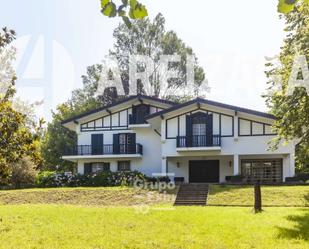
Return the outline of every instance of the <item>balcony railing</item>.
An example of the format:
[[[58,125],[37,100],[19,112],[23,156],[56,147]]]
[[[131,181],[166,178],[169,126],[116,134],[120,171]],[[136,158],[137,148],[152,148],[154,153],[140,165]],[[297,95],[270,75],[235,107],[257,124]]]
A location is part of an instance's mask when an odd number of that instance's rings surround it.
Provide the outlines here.
[[[205,135],[195,135],[191,136],[177,136],[177,147],[181,148],[182,147],[208,147],[221,146],[221,139],[220,135],[213,135],[211,140],[209,142],[209,137]]]
[[[129,117],[129,122],[130,126],[132,124],[144,124],[145,122],[146,121],[142,118],[139,118],[136,116],[132,114],[130,114]]]
[[[64,156],[88,155],[115,155],[134,154],[138,154],[142,155],[143,153],[143,149],[142,145],[137,143],[138,144],[109,144],[101,146],[84,145],[80,145],[76,146],[73,148],[69,148],[65,149],[64,154]]]

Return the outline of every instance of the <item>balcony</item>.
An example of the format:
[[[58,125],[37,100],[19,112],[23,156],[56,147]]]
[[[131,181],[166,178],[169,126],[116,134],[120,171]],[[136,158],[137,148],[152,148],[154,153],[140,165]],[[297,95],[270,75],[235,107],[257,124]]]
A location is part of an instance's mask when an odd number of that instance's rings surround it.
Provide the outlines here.
[[[143,148],[141,144],[137,143],[138,144],[109,144],[101,146],[84,145],[80,145],[76,146],[73,148],[69,148],[65,149],[63,156],[64,160],[67,157],[79,157],[84,158],[88,156],[90,156],[90,158],[100,157],[104,158],[123,157],[141,157],[143,153]]]
[[[135,129],[138,128],[149,128],[150,126],[150,124],[145,123],[144,119],[139,118],[138,119],[135,115],[131,114],[129,116],[129,128]]]
[[[221,136],[219,135],[213,135],[211,140],[209,142],[209,136],[203,135],[195,135],[193,136],[177,136],[177,151],[204,151],[202,150],[208,151],[217,150],[221,150]]]

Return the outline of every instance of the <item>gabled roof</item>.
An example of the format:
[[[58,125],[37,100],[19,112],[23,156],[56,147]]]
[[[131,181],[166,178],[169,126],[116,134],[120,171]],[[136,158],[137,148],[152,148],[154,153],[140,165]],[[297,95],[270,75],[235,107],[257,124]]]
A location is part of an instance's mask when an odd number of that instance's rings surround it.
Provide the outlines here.
[[[193,104],[198,104],[198,103],[202,104],[206,104],[218,107],[232,110],[258,116],[266,118],[275,119],[277,118],[274,115],[267,113],[241,107],[239,107],[231,105],[204,99],[200,98],[197,98],[190,101],[180,104],[176,105],[164,110],[158,112],[147,116],[146,119],[151,119],[158,116],[171,112]]]
[[[87,112],[75,116],[62,121],[61,123],[62,125],[76,120],[82,118],[100,111],[107,110],[112,107],[119,105],[132,100],[142,98],[140,99],[150,100],[161,103],[171,105],[176,105],[177,103],[170,101],[161,99],[154,97],[143,95],[133,95],[121,100],[117,101],[114,103],[109,105],[103,106],[99,108],[91,110]]]

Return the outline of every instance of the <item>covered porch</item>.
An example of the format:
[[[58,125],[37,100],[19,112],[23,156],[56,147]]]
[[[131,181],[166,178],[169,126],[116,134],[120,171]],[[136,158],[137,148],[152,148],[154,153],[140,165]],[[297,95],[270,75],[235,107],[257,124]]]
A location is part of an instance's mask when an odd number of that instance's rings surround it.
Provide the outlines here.
[[[290,166],[292,163],[290,157],[287,155],[238,155],[219,155],[205,156],[201,155],[195,156],[174,156],[162,158],[162,173],[166,173],[170,177],[172,181],[182,181],[186,183],[223,183],[227,181],[226,178],[232,176],[242,176],[242,181],[246,183],[254,182],[258,180],[265,183],[278,183],[283,182],[286,176],[290,175]]]

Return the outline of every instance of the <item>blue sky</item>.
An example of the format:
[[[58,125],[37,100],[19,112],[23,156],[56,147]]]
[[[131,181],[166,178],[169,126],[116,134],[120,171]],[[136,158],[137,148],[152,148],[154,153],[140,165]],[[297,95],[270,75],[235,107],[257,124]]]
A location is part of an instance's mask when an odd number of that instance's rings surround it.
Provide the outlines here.
[[[277,1],[262,0],[258,1],[239,0],[235,1],[223,0],[219,1],[201,0],[191,0],[189,4],[185,1],[173,0],[140,0],[147,6],[151,18],[160,12],[166,17],[166,28],[175,30],[180,38],[192,47],[205,71],[211,88],[208,98],[214,100],[263,111],[267,110],[263,99],[260,95],[265,92],[266,80],[264,73],[265,56],[272,56],[278,53],[284,37],[283,23],[276,11]],[[0,19],[0,26],[7,26],[16,30],[18,38],[14,45],[18,48],[16,67],[18,78],[18,95],[31,101],[44,99],[46,104],[37,110],[38,115],[50,120],[50,109],[67,99],[73,89],[81,86],[81,77],[87,66],[100,62],[112,47],[113,42],[112,31],[118,24],[118,19],[110,19],[100,14],[100,0],[1,0]]]

